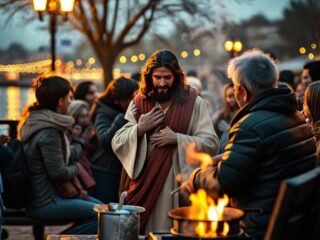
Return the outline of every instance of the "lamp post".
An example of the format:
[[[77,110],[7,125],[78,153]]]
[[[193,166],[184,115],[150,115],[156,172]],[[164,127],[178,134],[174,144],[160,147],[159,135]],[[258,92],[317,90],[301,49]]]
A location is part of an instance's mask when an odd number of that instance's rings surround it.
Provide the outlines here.
[[[33,0],[33,7],[35,11],[39,13],[39,17],[42,22],[42,15],[44,12],[48,12],[50,16],[50,23],[49,25],[51,40],[50,39],[51,45],[51,60],[52,58],[51,69],[53,71],[55,71],[56,48],[56,34],[57,26],[56,28],[57,22],[57,15],[62,14],[64,14],[66,20],[66,17],[68,13],[73,11],[74,7],[74,4],[75,0]]]
[[[241,51],[243,47],[242,42],[238,40],[234,41],[232,40],[228,40],[224,42],[224,47],[226,51],[230,53],[230,57],[233,58],[233,57],[237,57]]]

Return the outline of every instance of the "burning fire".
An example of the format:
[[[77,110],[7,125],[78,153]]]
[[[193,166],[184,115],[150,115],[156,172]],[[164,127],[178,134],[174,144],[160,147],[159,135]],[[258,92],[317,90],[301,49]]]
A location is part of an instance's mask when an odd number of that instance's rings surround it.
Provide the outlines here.
[[[209,224],[205,222],[199,222],[197,225],[195,230],[199,237],[218,237],[218,221],[222,221],[223,217],[224,207],[228,205],[229,201],[228,195],[224,194],[223,198],[219,198],[216,205],[214,200],[209,196],[207,194],[204,189],[199,189],[197,193],[190,194],[190,200],[192,204],[190,213],[189,218],[196,220],[207,220],[214,221]],[[228,223],[224,222],[222,232],[219,233],[219,235],[226,236],[229,231],[229,227]]]
[[[210,155],[206,153],[201,152],[197,152],[195,151],[196,145],[195,143],[191,143],[187,145],[186,146],[186,162],[190,164],[192,164],[201,163],[201,164],[200,168],[203,169],[212,164],[212,159]]]

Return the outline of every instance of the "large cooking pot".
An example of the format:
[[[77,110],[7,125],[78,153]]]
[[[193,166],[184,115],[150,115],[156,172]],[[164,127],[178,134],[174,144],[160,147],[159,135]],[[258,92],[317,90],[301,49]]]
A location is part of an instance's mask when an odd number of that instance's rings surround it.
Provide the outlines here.
[[[211,229],[211,223],[214,221],[208,220],[190,219],[189,214],[192,207],[182,207],[180,208],[173,209],[169,211],[168,215],[173,221],[173,227],[171,231],[174,235],[189,237],[196,237],[197,235],[195,230],[197,225],[201,222],[205,224],[207,228]],[[244,216],[244,212],[242,210],[234,208],[230,208],[226,207],[223,214],[223,220],[218,221],[217,236],[221,236],[222,234],[224,222],[228,223],[230,228],[228,236],[235,236],[241,233],[240,228],[240,219]]]
[[[106,204],[96,205],[94,209],[98,214],[98,239],[101,240],[138,240],[139,236],[140,218],[140,214],[146,210],[142,207],[135,206],[129,205],[123,205],[119,211],[118,209],[118,203],[112,203],[110,204]]]

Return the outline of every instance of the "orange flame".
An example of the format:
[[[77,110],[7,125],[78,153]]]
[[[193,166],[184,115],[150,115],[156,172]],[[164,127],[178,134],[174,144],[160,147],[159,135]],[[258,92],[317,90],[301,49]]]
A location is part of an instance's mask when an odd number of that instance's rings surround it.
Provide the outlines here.
[[[205,169],[208,165],[211,165],[213,161],[212,160],[211,156],[209,154],[201,152],[195,152],[196,146],[195,142],[190,144],[186,145],[186,162],[190,164],[194,164],[201,163],[200,167],[201,169]]]
[[[206,222],[199,222],[195,230],[199,237],[217,237],[218,235],[217,231],[218,227],[218,221],[222,221],[223,217],[224,207],[228,205],[229,201],[228,195],[224,194],[223,198],[219,198],[216,205],[214,200],[209,196],[207,194],[204,189],[199,189],[197,193],[190,194],[190,200],[192,204],[190,213],[189,218],[195,220],[208,220],[212,221],[210,225],[207,225]],[[229,233],[229,225],[225,222],[223,225],[223,229],[220,235],[225,236]]]

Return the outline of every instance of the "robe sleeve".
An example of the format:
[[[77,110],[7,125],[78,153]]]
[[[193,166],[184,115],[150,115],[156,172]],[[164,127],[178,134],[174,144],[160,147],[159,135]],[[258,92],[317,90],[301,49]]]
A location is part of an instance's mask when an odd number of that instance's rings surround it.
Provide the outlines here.
[[[136,179],[139,175],[144,165],[145,160],[147,155],[147,139],[145,134],[138,139],[137,130],[137,123],[132,111],[136,108],[132,100],[126,112],[125,118],[128,122],[121,128],[116,132],[112,140],[112,148],[114,152],[122,164],[123,167],[128,175],[132,179]]]
[[[209,112],[205,103],[202,98],[198,96],[195,103],[187,134],[183,134],[177,133],[178,151],[178,161],[180,166],[180,170],[182,175],[182,180],[187,181],[191,173],[197,166],[186,163],[185,160],[186,153],[185,152],[185,145],[191,143],[196,143],[196,151],[201,152],[205,152],[212,156],[216,155],[219,150],[219,140],[217,136],[213,127],[212,121],[209,115]]]

